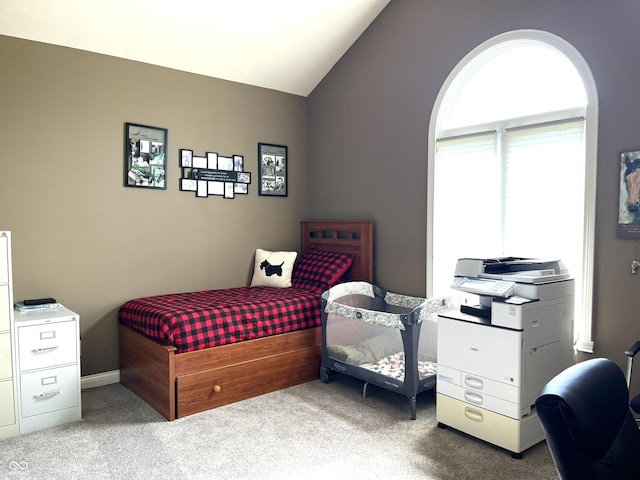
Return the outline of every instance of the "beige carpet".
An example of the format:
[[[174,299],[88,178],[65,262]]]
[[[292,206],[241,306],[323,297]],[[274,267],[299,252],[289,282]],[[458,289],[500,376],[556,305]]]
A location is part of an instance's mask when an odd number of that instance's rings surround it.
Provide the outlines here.
[[[118,384],[83,391],[83,421],[0,441],[0,478],[13,479],[274,479],[364,480],[369,479],[501,479],[558,479],[545,442],[525,451],[523,460],[513,459],[508,452],[452,430],[437,428],[433,391],[418,396],[417,420],[411,421],[408,400],[402,396],[369,385],[366,399],[362,399],[362,382],[338,374],[328,385],[315,381],[174,421],[169,423],[128,390]]]

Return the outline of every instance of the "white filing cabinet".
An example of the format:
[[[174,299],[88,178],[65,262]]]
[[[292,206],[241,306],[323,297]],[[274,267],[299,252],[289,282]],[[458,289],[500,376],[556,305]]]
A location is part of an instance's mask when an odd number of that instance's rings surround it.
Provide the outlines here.
[[[52,426],[80,420],[81,416],[79,327],[79,315],[65,308],[50,310],[22,312],[15,312],[16,350],[20,433],[26,433]]]
[[[0,231],[0,406],[0,439],[16,435],[19,433],[17,402],[17,389],[15,379],[15,360],[13,356],[13,335],[12,331],[13,319],[13,301],[11,255],[11,232]]]

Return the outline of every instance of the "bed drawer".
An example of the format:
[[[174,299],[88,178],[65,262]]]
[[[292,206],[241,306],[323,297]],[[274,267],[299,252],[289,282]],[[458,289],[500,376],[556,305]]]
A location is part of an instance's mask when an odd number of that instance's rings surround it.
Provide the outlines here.
[[[293,351],[268,357],[178,377],[177,382],[177,418],[285,388],[319,378],[321,348],[317,346]]]

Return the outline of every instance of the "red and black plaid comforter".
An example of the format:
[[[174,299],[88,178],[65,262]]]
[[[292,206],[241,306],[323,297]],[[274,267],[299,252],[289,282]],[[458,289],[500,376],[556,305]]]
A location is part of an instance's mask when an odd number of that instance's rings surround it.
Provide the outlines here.
[[[321,322],[321,292],[296,288],[241,287],[229,289],[172,294],[135,299],[127,302],[119,309],[118,318],[121,323],[129,326],[162,343],[175,346],[178,353],[186,352],[319,326]]]

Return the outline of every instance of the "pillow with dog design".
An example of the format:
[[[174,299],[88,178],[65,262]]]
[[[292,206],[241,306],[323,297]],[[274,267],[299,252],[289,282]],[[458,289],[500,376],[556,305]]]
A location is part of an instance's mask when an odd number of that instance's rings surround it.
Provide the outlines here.
[[[263,286],[284,288],[291,287],[291,278],[294,264],[297,257],[297,252],[281,251],[274,252],[256,248],[254,270],[251,286]]]

